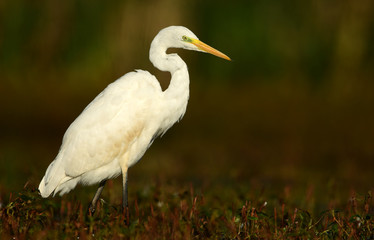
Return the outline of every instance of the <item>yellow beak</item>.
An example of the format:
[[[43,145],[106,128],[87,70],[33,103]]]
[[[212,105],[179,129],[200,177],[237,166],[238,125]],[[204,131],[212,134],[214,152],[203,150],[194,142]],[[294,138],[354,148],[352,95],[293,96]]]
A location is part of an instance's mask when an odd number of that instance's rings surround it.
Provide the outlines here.
[[[204,52],[206,52],[221,58],[231,61],[231,60],[228,56],[223,53],[200,41],[201,40],[193,39],[191,37],[191,43],[193,44],[197,47]]]

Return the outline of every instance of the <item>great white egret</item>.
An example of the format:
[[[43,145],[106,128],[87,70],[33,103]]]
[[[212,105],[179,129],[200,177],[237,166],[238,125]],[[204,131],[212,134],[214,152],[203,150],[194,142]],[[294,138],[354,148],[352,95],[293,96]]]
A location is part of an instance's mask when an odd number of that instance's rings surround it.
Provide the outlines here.
[[[106,87],[83,111],[69,127],[64,135],[61,147],[57,156],[47,169],[45,175],[40,182],[39,189],[42,197],[54,196],[58,193],[62,195],[74,189],[77,184],[90,185],[100,183],[99,187],[90,205],[89,212],[93,214],[97,202],[107,180],[122,175],[123,179],[123,199],[122,206],[124,210],[128,207],[127,192],[127,177],[128,169],[138,161],[150,146],[155,138],[165,133],[171,126],[182,118],[185,112],[189,96],[189,76],[186,63],[176,53],[166,54],[167,48],[181,48],[209,53],[225,59],[230,60],[226,55],[198,40],[195,34],[185,27],[179,26],[171,26],[161,30],[153,40],[151,44],[149,55],[150,60],[156,68],[171,73],[171,80],[168,88],[163,92],[157,79],[147,71],[137,70],[126,74]]]

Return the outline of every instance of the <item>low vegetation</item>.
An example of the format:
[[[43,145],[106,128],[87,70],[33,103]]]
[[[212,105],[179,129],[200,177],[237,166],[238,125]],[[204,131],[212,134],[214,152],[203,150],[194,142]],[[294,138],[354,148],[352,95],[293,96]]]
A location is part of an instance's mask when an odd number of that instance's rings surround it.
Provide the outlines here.
[[[248,199],[239,191],[231,196],[229,201],[218,198],[215,192],[196,193],[192,186],[181,190],[171,184],[164,183],[152,186],[141,191],[129,194],[133,199],[130,203],[130,224],[126,226],[124,217],[119,208],[120,204],[112,205],[102,199],[93,217],[85,215],[88,204],[75,200],[73,194],[60,198],[42,199],[35,188],[26,187],[23,191],[10,195],[8,200],[1,203],[0,214],[0,231],[1,239],[132,239],[370,239],[374,238],[374,202],[370,191],[363,196],[353,193],[344,204],[315,213],[310,209],[302,209],[294,205],[291,199],[285,201],[276,197],[263,195],[256,199]],[[312,201],[313,197],[309,196],[307,201]],[[313,206],[307,202],[305,206]]]

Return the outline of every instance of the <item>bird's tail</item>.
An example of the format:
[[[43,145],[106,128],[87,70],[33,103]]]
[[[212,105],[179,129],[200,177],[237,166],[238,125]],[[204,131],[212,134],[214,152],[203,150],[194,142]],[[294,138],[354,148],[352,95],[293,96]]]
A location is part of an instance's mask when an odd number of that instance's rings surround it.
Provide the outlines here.
[[[64,182],[70,179],[70,177],[67,177],[63,168],[57,158],[56,158],[49,166],[46,171],[45,175],[41,181],[39,185],[39,190],[43,198],[49,197],[54,191],[54,196],[57,192],[55,191],[58,186]]]

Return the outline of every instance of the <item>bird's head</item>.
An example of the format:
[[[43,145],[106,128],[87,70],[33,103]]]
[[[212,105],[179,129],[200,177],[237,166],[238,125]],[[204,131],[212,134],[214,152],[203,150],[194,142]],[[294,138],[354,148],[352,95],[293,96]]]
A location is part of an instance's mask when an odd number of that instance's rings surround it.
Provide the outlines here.
[[[217,50],[213,48],[199,40],[197,36],[191,31],[185,27],[181,26],[171,26],[161,30],[157,36],[160,37],[159,41],[162,42],[169,47],[180,48],[208,53],[227,60],[232,60],[228,56]]]

